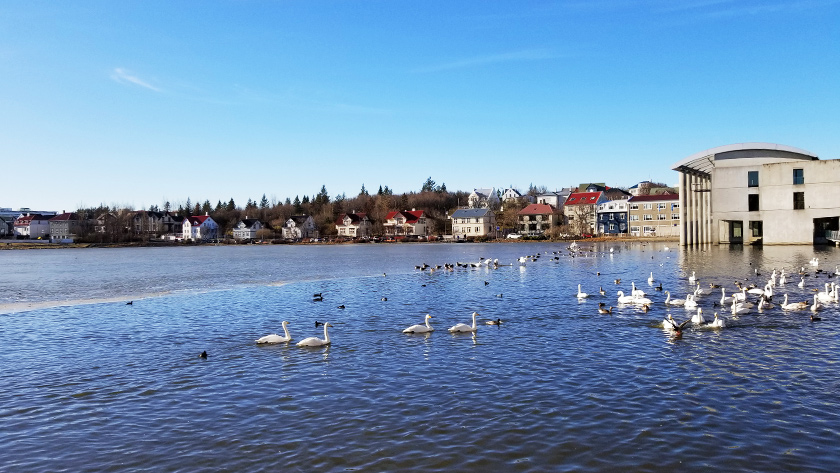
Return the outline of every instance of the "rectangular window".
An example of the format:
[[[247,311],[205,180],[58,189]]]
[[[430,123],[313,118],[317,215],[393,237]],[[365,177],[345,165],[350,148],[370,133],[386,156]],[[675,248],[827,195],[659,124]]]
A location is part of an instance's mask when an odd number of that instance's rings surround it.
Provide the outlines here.
[[[639,220],[639,216],[634,214],[635,215],[630,215],[630,221],[637,221]]]
[[[615,229],[615,225],[613,224],[609,224],[609,229],[610,231],[614,231]]]
[[[482,227],[475,227],[475,231],[476,233],[480,233],[480,228]]]
[[[672,220],[679,220],[679,213],[673,213],[671,217]]]
[[[667,215],[665,214],[659,214],[659,220],[663,221],[667,219]]]
[[[630,232],[638,234],[640,230],[640,227],[638,226],[631,226],[630,228]]]
[[[762,221],[749,221],[749,227],[751,231],[752,237],[758,238],[763,236],[763,226]]]
[[[651,214],[644,214],[643,219],[643,220],[648,221],[653,220],[653,218]]]
[[[649,210],[653,208],[653,204],[651,203],[647,203],[645,204],[644,205],[644,209]]]
[[[655,227],[649,226],[644,226],[644,233],[646,234],[650,234],[655,233]]]
[[[805,205],[804,192],[793,192],[793,209],[798,210],[805,209]]]
[[[758,187],[758,171],[748,171],[748,187]]]
[[[802,169],[793,169],[793,184],[804,184],[804,170]]]
[[[757,194],[751,194],[749,195],[748,196],[748,211],[758,211],[759,209],[759,195]]]
[[[630,210],[638,210],[638,204],[630,204]]]
[[[663,203],[659,203],[658,205],[657,203],[657,209],[660,210],[666,209],[667,204]]]

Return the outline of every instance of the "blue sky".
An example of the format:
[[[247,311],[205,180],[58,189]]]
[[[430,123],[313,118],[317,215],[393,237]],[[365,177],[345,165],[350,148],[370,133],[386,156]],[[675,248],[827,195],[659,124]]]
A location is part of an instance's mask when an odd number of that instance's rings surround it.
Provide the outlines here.
[[[529,184],[558,188],[583,181],[626,187],[647,179],[676,183],[671,164],[698,151],[731,143],[765,141],[803,148],[827,160],[840,157],[840,0],[729,0],[421,1],[7,1],[0,4],[0,167],[4,175],[0,207],[62,210],[102,203],[143,207],[170,202],[260,199],[314,195],[324,184],[330,195],[356,196],[363,183],[371,192],[386,184],[396,192],[418,191],[428,176],[451,190],[514,186],[526,190]]]

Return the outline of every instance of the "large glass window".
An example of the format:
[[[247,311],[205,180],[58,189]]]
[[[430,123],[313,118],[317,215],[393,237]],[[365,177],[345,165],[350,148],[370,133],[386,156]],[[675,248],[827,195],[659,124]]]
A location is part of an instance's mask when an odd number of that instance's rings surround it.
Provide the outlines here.
[[[759,183],[758,182],[758,171],[748,171],[748,187],[758,187]]]
[[[804,192],[794,192],[793,195],[793,209],[797,210],[800,209],[805,209],[804,194]]]
[[[793,169],[793,184],[804,184],[804,170],[802,169]]]
[[[749,227],[754,238],[763,237],[763,221],[749,221]]]
[[[748,211],[758,211],[759,209],[759,195],[757,194],[751,194],[749,195],[748,196]]]

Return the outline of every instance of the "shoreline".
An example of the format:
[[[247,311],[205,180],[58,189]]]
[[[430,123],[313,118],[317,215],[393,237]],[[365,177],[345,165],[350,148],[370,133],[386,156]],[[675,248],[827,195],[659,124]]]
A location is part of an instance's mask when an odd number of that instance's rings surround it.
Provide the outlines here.
[[[493,239],[482,241],[449,241],[439,240],[434,242],[420,241],[403,241],[371,243],[367,242],[343,241],[309,242],[294,242],[272,243],[267,241],[260,243],[191,243],[158,241],[152,242],[99,243],[66,243],[34,242],[30,240],[0,240],[0,250],[35,250],[58,249],[105,248],[181,247],[211,246],[283,245],[333,245],[356,244],[406,244],[429,243],[437,244],[442,243],[452,244],[477,243],[509,243],[513,244],[532,243],[571,243],[575,241],[582,243],[590,242],[594,243],[607,242],[678,242],[679,238],[671,237],[594,237],[582,239],[550,239],[538,240],[516,239]]]

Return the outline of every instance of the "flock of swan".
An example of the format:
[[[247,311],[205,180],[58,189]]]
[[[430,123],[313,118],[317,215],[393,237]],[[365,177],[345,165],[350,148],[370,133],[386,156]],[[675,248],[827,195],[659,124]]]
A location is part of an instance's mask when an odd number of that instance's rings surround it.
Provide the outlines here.
[[[811,320],[820,320],[817,314],[827,303],[839,303],[840,285],[833,282],[825,283],[823,290],[814,289],[812,300],[791,302],[786,292],[781,303],[776,304],[772,302],[778,288],[786,286],[789,276],[783,268],[780,273],[774,270],[763,287],[744,286],[735,281],[735,289],[727,295],[727,289],[716,284],[709,284],[709,289],[703,288],[694,270],[686,279],[693,289],[683,298],[672,298],[671,290],[663,290],[661,283],[653,289],[663,292],[666,296],[663,302],[666,307],[681,307],[694,312],[685,322],[677,322],[670,313],[661,321],[662,328],[679,336],[687,325],[704,328],[721,329],[727,327],[727,319],[721,314],[729,312],[732,319],[751,313],[753,309],[763,312],[777,307],[786,312],[811,310]],[[415,269],[432,273],[438,270],[454,271],[458,268],[481,268],[498,269],[503,266],[512,266],[516,264],[500,264],[498,259],[482,259],[477,262],[448,264],[433,266],[426,264],[415,266]],[[626,295],[621,289],[617,293],[618,306],[635,306],[647,312],[653,304],[653,300],[632,281],[630,292]],[[316,322],[316,326],[324,325],[324,338],[309,337],[297,342],[296,346],[307,347],[327,346],[331,344],[328,328],[333,324]],[[287,321],[282,321],[284,335],[272,334],[257,339],[256,344],[268,344],[287,343],[292,341]],[[408,334],[428,334],[435,330],[431,324],[432,315],[426,314],[423,323],[412,325],[401,331]],[[447,330],[452,333],[476,333],[478,312],[472,312],[472,324],[458,323]],[[722,313],[715,311],[712,319],[707,321],[699,301],[709,298],[713,300],[712,305]],[[522,256],[516,260],[522,266],[529,262],[539,261],[542,254]],[[569,247],[569,256],[590,256],[575,243]],[[575,296],[581,302],[589,299],[591,295],[583,291],[582,284],[578,284]],[[805,278],[810,277],[803,266],[799,273],[800,279],[797,285],[801,291],[805,286]],[[613,307],[607,308],[605,303],[599,303],[598,311],[602,314],[612,314]],[[819,260],[815,258],[808,263],[815,270],[814,276],[824,272],[818,269]],[[545,252],[554,256],[548,259],[558,262],[562,251]],[[654,273],[650,272],[646,282],[653,287],[655,282]],[[501,319],[485,321],[486,325],[498,325],[502,323]],[[830,278],[840,274],[840,268],[835,268],[834,272],[825,274]],[[720,299],[711,296],[716,289],[720,289]],[[598,292],[601,296],[607,295],[602,286]],[[612,256],[614,249],[610,248],[608,255]],[[315,300],[322,300],[320,292]],[[754,275],[761,276],[757,268]],[[620,285],[621,279],[616,279],[615,283]]]

